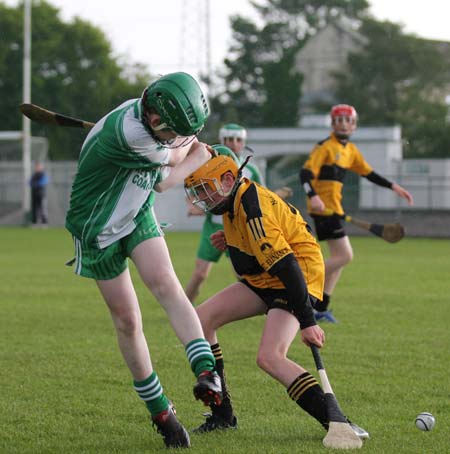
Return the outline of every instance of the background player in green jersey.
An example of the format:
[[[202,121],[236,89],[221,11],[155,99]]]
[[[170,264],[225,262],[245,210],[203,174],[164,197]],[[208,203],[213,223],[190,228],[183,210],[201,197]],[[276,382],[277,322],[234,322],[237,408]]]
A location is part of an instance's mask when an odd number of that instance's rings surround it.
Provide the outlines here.
[[[214,369],[215,361],[209,345],[205,338],[197,315],[176,277],[162,232],[153,210],[154,190],[163,191],[182,181],[184,177],[208,160],[210,155],[204,144],[200,143],[196,137],[203,127],[209,114],[208,103],[198,83],[188,74],[179,72],[163,76],[147,87],[141,98],[128,100],[101,119],[89,133],[82,147],[65,226],[72,233],[75,245],[75,272],[82,276],[94,279],[110,311],[116,331],[119,347],[134,380],[134,388],[149,410],[153,424],[162,435],[167,447],[190,447],[189,434],[179,422],[153,368],[144,332],[139,304],[128,267],[128,257],[134,262],[141,278],[166,312],[177,336],[184,346],[192,369],[198,379],[193,389],[195,397],[207,404],[222,400],[220,379]]]
[[[244,158],[244,153],[246,149],[247,133],[246,128],[234,123],[229,123],[224,125],[223,125],[219,131],[219,138],[220,142],[231,149],[235,154],[240,162],[242,162]],[[243,168],[243,176],[244,176],[259,184],[265,185],[265,183],[261,173],[257,166],[250,162]]]

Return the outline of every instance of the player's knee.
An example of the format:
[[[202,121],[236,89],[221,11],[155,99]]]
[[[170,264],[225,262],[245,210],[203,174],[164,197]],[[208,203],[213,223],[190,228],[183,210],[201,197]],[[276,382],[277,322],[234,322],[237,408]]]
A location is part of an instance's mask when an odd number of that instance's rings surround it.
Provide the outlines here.
[[[353,252],[350,248],[350,250],[346,250],[342,255],[342,263],[343,265],[347,265],[349,263],[353,260]]]
[[[353,251],[350,249],[346,249],[340,251],[332,256],[334,263],[340,267],[343,267],[352,261],[353,257]]]
[[[222,324],[219,319],[219,318],[215,316],[213,312],[211,312],[209,306],[201,304],[195,308],[201,324],[206,337],[210,334],[214,332],[222,326]]]
[[[161,277],[158,281],[154,281],[149,287],[151,291],[159,302],[165,301],[178,300],[180,299],[180,294],[185,292],[181,289],[181,285],[177,279],[175,275],[168,274],[167,276]]]
[[[208,313],[208,312],[205,307],[206,306],[200,305],[195,308],[200,321],[203,327],[204,325],[209,326],[211,319],[211,318]]]
[[[113,317],[117,331],[127,336],[132,336],[138,332],[142,331],[142,320],[140,314],[134,311],[124,311],[122,312],[113,314]]]
[[[259,350],[257,355],[256,362],[259,368],[270,374],[271,374],[274,369],[277,362],[277,358],[275,356],[273,352],[269,352],[265,350]]]
[[[196,269],[194,272],[194,279],[200,284],[204,282],[207,278],[209,273],[209,270],[203,269]]]

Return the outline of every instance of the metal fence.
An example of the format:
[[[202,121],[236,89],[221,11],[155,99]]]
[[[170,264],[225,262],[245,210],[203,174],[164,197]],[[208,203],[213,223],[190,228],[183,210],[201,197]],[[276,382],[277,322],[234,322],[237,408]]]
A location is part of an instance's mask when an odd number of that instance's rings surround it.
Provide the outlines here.
[[[426,175],[404,174],[400,176],[386,176],[405,186],[412,194],[415,200],[415,207],[408,207],[405,202],[390,191],[375,185],[349,172],[344,187],[344,207],[349,214],[362,216],[373,222],[390,222],[397,220],[408,225],[407,230],[411,236],[442,237],[450,237],[450,181],[442,177],[433,177]],[[21,211],[22,185],[22,172],[21,163],[3,162],[0,166],[0,225],[19,225],[23,223],[23,215]],[[64,217],[69,205],[71,187],[76,171],[77,162],[47,162],[47,169],[50,175],[49,194],[49,221],[51,225],[60,226],[64,225]],[[172,230],[200,230],[202,222],[202,218],[195,219],[187,216],[183,187],[179,186],[163,194],[157,194],[156,209],[159,220],[173,223]],[[304,192],[299,183],[298,172],[301,166],[302,157],[296,157],[297,161],[281,167],[269,161],[266,170],[266,185],[273,189],[282,186],[290,186],[294,192],[291,202],[305,213],[306,199]]]
[[[405,187],[412,195],[414,199],[414,208],[409,208],[404,200],[399,198],[395,194],[360,177],[352,172],[347,172],[343,188],[343,203],[346,210],[377,210],[381,209],[394,210],[450,210],[450,179],[444,176],[440,176],[423,173],[407,173],[399,169],[399,173],[395,175],[383,175],[384,177]],[[266,180],[267,186],[273,189],[283,186],[290,186],[294,191],[293,202],[300,208],[305,208],[306,204],[305,194],[299,183],[299,171],[307,157],[302,155],[299,156],[291,156],[289,160],[277,157],[269,160],[266,167]]]

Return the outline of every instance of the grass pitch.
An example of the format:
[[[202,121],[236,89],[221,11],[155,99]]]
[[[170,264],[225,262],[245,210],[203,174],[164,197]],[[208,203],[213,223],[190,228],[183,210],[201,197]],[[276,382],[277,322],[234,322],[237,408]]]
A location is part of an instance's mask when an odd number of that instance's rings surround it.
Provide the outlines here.
[[[0,260],[0,453],[145,453],[164,452],[162,438],[151,427],[146,410],[131,388],[131,378],[119,353],[111,320],[93,281],[75,276],[63,263],[74,255],[70,237],[63,229],[31,230],[20,228],[2,228]],[[341,406],[348,416],[371,433],[371,439],[365,442],[363,450],[368,453],[449,453],[450,413],[450,314],[449,305],[450,283],[449,240],[406,239],[393,246],[373,237],[352,239],[356,258],[345,270],[333,297],[332,306],[339,325],[321,325],[326,330],[327,342],[322,354],[330,380]],[[326,453],[321,441],[325,433],[317,423],[289,399],[285,389],[256,367],[255,358],[264,316],[225,327],[218,333],[226,362],[226,370],[239,422],[239,430],[191,436],[193,453]],[[135,281],[142,308],[146,334],[155,366],[166,392],[175,403],[180,420],[189,430],[203,422],[204,407],[193,398],[191,391],[194,380],[182,347],[174,335],[162,310],[136,277]],[[198,233],[175,233],[169,231],[166,235],[176,271],[185,285],[192,270],[198,238]],[[226,259],[222,259],[215,267],[201,294],[199,302],[232,282],[233,277]],[[290,356],[306,367],[317,377],[310,351],[298,341],[291,349]],[[420,432],[414,425],[415,416],[424,410],[436,416],[436,426],[432,432]]]

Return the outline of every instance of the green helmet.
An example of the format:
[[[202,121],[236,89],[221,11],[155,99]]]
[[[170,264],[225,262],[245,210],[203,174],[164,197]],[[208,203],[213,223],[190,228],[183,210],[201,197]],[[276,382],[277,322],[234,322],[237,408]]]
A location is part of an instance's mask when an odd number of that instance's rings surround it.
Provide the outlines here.
[[[218,155],[223,155],[231,157],[236,163],[239,167],[240,163],[235,153],[231,150],[231,149],[224,145],[220,144],[216,144],[211,147],[216,151]]]
[[[245,128],[237,124],[231,123],[227,124],[226,124],[220,129],[219,134],[219,140],[223,143],[225,138],[233,138],[242,139],[242,141],[245,141],[247,137],[247,132]]]
[[[154,108],[161,117],[161,126],[174,131],[181,136],[189,136],[199,134],[203,127],[209,115],[209,108],[207,100],[196,80],[188,74],[183,72],[176,72],[161,77],[147,87],[142,96],[142,101],[144,109],[148,110]]]

